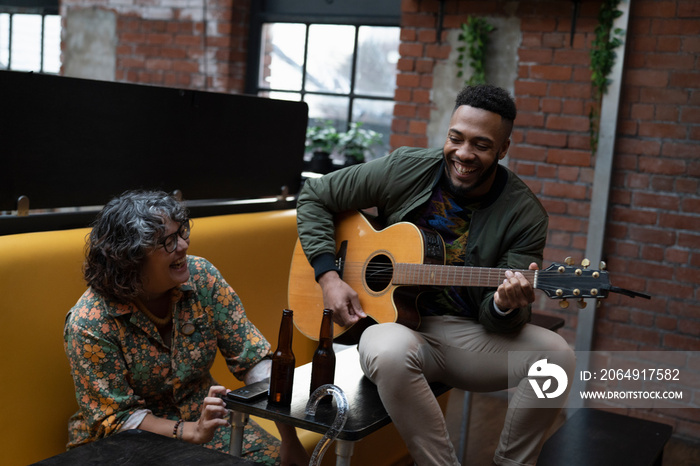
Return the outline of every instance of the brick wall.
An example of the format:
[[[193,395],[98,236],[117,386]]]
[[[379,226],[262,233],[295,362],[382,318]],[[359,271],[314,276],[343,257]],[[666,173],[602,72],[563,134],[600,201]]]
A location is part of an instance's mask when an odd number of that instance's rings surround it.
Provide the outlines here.
[[[164,0],[145,2],[125,0],[61,0],[61,13],[64,18],[68,9],[96,7],[115,12],[117,16],[116,81],[223,92],[243,92],[245,76],[250,0],[204,0],[185,2],[178,0]]]

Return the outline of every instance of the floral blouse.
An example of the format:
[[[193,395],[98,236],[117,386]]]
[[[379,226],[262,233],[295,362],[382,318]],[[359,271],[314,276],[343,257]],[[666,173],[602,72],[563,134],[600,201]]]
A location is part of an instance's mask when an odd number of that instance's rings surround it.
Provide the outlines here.
[[[89,288],[67,314],[64,332],[64,347],[70,363],[79,409],[69,420],[69,449],[118,432],[134,413],[148,408],[155,416],[178,420],[194,421],[199,418],[203,401],[211,385],[217,384],[210,373],[218,348],[226,360],[229,369],[238,379],[270,353],[270,345],[261,333],[247,318],[240,299],[214,266],[203,258],[188,256],[190,279],[175,290],[171,346],[167,346],[153,323],[133,303],[123,304],[108,301]],[[272,465],[279,461],[279,441],[253,423],[245,429],[243,457]],[[228,452],[231,428],[217,428],[214,439],[205,446]]]

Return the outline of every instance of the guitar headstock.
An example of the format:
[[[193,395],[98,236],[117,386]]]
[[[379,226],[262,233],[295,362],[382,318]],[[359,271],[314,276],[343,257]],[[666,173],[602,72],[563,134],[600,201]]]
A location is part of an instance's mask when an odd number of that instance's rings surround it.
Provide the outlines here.
[[[608,274],[605,270],[605,263],[601,262],[600,270],[589,269],[590,261],[584,259],[580,266],[575,266],[572,258],[567,258],[564,264],[553,263],[545,269],[538,272],[536,288],[544,292],[549,297],[555,299],[561,299],[560,307],[567,308],[569,303],[566,299],[577,299],[580,308],[586,307],[585,298],[601,299],[606,298],[611,287]]]

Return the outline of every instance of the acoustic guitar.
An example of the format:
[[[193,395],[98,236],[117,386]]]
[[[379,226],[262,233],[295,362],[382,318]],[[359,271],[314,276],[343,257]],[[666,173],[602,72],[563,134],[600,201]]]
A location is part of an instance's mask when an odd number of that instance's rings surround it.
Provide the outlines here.
[[[337,251],[336,262],[342,279],[357,292],[363,309],[369,317],[350,327],[334,326],[335,341],[348,344],[357,343],[363,330],[373,323],[397,322],[413,329],[419,328],[420,319],[416,306],[416,297],[428,287],[460,286],[497,287],[503,282],[505,269],[444,265],[445,249],[444,242],[438,233],[407,222],[401,222],[380,230],[376,229],[364,215],[357,211],[338,215],[335,222]],[[561,300],[561,307],[568,307],[567,299],[578,299],[581,306],[585,306],[584,298],[601,299],[607,297],[609,292],[616,292],[631,296],[650,297],[644,294],[611,286],[607,271],[589,269],[585,259],[580,266],[574,266],[572,261],[567,259],[567,264],[553,264],[542,270],[519,270],[535,288],[545,293],[548,297]],[[318,340],[324,305],[321,287],[315,281],[314,273],[297,239],[291,266],[288,293],[289,308],[294,310],[294,323],[298,330],[308,338]]]

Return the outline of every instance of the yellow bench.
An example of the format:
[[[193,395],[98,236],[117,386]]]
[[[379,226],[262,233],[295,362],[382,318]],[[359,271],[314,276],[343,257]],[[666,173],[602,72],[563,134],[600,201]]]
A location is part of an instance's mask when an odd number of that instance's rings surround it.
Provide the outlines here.
[[[67,441],[67,420],[77,409],[73,385],[63,347],[62,333],[65,315],[85,290],[82,271],[86,235],[90,229],[81,229],[0,236],[0,310],[4,334],[0,340],[0,375],[0,399],[4,420],[0,425],[0,445],[5,465],[26,465],[63,452]],[[275,347],[283,308],[287,307],[287,291],[290,263],[297,236],[295,210],[285,210],[199,218],[193,220],[190,253],[207,258],[215,265],[240,296],[249,317]],[[352,463],[360,465],[385,465],[404,464],[408,453],[393,426],[387,426],[357,444]],[[317,344],[295,331],[294,349],[298,366],[310,361]],[[214,376],[220,383],[232,389],[243,385],[228,372],[222,358],[218,358],[213,370]],[[300,432],[300,439],[311,452],[320,436],[309,432]],[[334,454],[330,452],[325,455],[323,465],[333,464]],[[267,428],[274,430],[272,422],[260,421]]]

